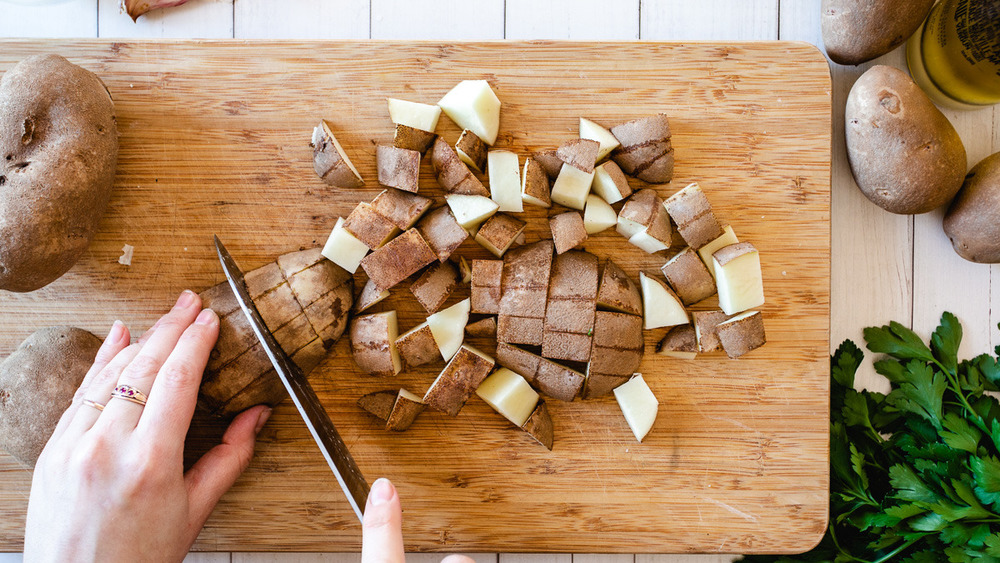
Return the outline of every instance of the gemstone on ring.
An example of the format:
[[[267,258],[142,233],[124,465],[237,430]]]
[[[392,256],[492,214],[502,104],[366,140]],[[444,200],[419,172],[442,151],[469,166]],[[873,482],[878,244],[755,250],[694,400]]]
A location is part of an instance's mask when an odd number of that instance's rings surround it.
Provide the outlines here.
[[[125,384],[118,384],[114,389],[112,393],[112,398],[120,398],[132,402],[141,406],[145,406],[148,397],[138,389],[132,386]]]

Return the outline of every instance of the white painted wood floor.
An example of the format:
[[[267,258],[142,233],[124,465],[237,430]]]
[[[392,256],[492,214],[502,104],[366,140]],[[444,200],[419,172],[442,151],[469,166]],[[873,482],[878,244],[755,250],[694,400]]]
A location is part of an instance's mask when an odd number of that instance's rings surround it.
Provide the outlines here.
[[[489,40],[494,39],[651,40],[801,40],[821,46],[819,0],[454,0],[194,0],[184,6],[142,17],[136,25],[118,10],[118,0],[72,0],[40,7],[11,4],[0,0],[0,37],[280,38]],[[846,337],[861,343],[861,328],[897,320],[927,337],[944,309],[956,313],[966,329],[961,354],[968,356],[990,350],[1000,342],[1000,267],[970,264],[955,255],[941,229],[943,210],[915,217],[891,215],[872,205],[856,188],[848,168],[843,143],[843,106],[853,81],[874,62],[856,68],[833,65],[834,125],[832,188],[832,290],[831,351]],[[551,561],[563,563],[717,563],[733,559],[725,555],[556,555],[476,554],[477,562],[516,563]],[[945,111],[963,138],[971,165],[1000,149],[1000,107],[971,112]],[[217,553],[189,555],[188,561],[207,563],[298,563],[359,561],[358,554],[286,554]],[[898,49],[875,62],[905,68],[903,49]],[[872,388],[886,389],[869,367],[861,382]],[[421,563],[441,560],[439,555],[412,555],[409,560]],[[20,554],[0,554],[0,563],[20,562]],[[997,288],[992,287],[992,276],[997,276]]]

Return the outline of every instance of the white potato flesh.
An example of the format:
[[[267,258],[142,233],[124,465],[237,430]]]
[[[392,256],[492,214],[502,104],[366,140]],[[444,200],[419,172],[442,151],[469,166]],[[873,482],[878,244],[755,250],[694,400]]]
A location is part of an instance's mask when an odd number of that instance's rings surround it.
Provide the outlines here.
[[[388,319],[388,342],[390,349],[391,357],[394,369],[394,373],[397,374],[402,370],[402,362],[397,348],[395,343],[398,338],[398,328],[397,315],[395,310],[389,312]]]
[[[675,351],[669,350],[664,350],[659,352],[658,351],[658,355],[680,359],[691,360],[695,359],[698,353],[694,352]]]
[[[607,171],[605,167],[607,163],[595,167],[595,174],[593,182],[592,191],[600,196],[611,205],[625,198]]]
[[[486,80],[466,80],[459,83],[440,100],[437,105],[462,129],[469,129],[488,145],[494,145],[498,133],[501,103]]]
[[[467,230],[473,230],[480,224],[497,212],[499,205],[488,197],[476,195],[454,194],[449,194],[444,197],[458,223]]]
[[[613,392],[627,423],[638,441],[642,441],[654,424],[658,410],[658,401],[644,380],[641,374],[636,374],[627,382],[615,388]]]
[[[733,315],[759,306],[765,303],[764,297],[761,268],[758,251],[751,251],[733,259],[723,265],[713,258],[713,263],[717,287],[720,308],[728,315]]]
[[[564,162],[550,192],[552,202],[574,209],[581,210],[585,209],[587,195],[589,195],[595,172],[586,173]]]
[[[498,205],[498,211],[511,212],[523,212],[523,202],[521,196],[521,185],[520,168],[517,154],[507,151],[489,151],[487,157],[489,186],[491,197]]]
[[[640,272],[640,284],[643,300],[644,329],[648,330],[656,328],[675,326],[688,323],[690,319],[682,304],[675,294],[670,290],[664,282]]]
[[[432,335],[443,358],[447,362],[457,353],[463,343],[465,328],[468,322],[471,305],[470,299],[466,299],[454,305],[431,315],[427,319]]]
[[[344,219],[338,217],[336,224],[322,251],[322,255],[345,270],[353,274],[357,271],[363,258],[367,255],[369,248],[343,227]]]
[[[642,224],[620,216],[618,216],[616,220],[616,228],[617,232],[627,239],[630,239],[637,234],[646,230],[647,226]]]
[[[620,145],[616,137],[607,129],[590,120],[584,118],[580,118],[579,131],[580,138],[597,141],[600,145],[596,160],[600,161],[606,157],[616,148]]]
[[[388,98],[388,109],[391,121],[394,123],[433,133],[436,128],[441,112],[440,106],[414,102],[398,99]]]
[[[629,238],[629,243],[651,254],[668,248],[668,245],[648,234],[648,228],[644,227],[643,229]]]
[[[722,248],[739,242],[731,226],[726,224],[723,228],[723,234],[698,250],[699,255],[714,278],[715,274],[712,255],[718,250]]]
[[[584,214],[584,223],[587,234],[596,234],[616,225],[617,221],[617,215],[614,209],[602,198],[593,194],[587,195]]]
[[[418,396],[413,393],[401,388],[399,391],[399,396],[401,397],[417,403],[422,403],[422,397]]]
[[[528,383],[523,377],[507,368],[500,368],[484,380],[477,389],[476,394],[499,413],[519,427],[525,423],[535,409],[539,399],[539,395]]]

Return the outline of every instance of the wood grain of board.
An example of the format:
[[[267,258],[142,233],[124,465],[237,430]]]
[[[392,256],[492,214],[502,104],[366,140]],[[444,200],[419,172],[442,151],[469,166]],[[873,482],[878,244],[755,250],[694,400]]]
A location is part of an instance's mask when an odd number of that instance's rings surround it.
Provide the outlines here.
[[[407,548],[417,551],[796,552],[811,548],[826,528],[830,239],[830,74],[816,48],[799,43],[512,43],[157,41],[0,41],[0,71],[31,53],[57,51],[101,75],[116,99],[122,147],[115,195],[94,243],[71,273],[43,290],[27,295],[0,294],[0,353],[6,354],[34,329],[53,324],[75,324],[103,335],[114,319],[123,318],[138,334],[167,309],[180,289],[204,289],[222,280],[210,239],[216,232],[246,269],[256,267],[289,250],[323,243],[336,218],[377,194],[373,147],[392,140],[384,99],[387,95],[432,103],[461,78],[487,78],[504,102],[498,146],[526,155],[575,136],[579,115],[608,125],[661,111],[670,116],[677,162],[673,184],[656,187],[665,197],[693,180],[701,182],[721,219],[761,250],[768,303],[763,308],[769,344],[736,362],[714,353],[689,362],[652,356],[652,348],[665,331],[649,331],[643,371],[661,402],[659,419],[642,445],[635,442],[613,399],[550,404],[556,426],[556,449],[548,453],[476,399],[455,419],[428,412],[405,434],[388,434],[353,404],[360,394],[401,385],[419,393],[427,387],[440,364],[381,381],[357,373],[344,339],[313,376],[315,387],[367,477],[391,477],[405,500]],[[222,501],[194,547],[211,551],[356,551],[360,537],[357,521],[291,405],[280,404],[264,431],[252,466]],[[312,173],[309,133],[319,118],[327,118],[367,181],[365,189],[346,191],[326,187]],[[0,455],[0,549],[19,549],[30,474]],[[627,245],[615,233],[593,236],[585,247],[600,256],[612,255],[631,275],[664,262]],[[423,311],[403,288],[381,306],[399,310],[402,331],[422,321]],[[528,241],[548,236],[544,209],[529,208]],[[425,163],[420,190],[441,199],[441,191]],[[191,446],[196,451],[217,428],[201,420]],[[123,244],[136,246],[132,267],[116,263]],[[486,251],[469,241],[459,251],[466,257],[487,257]],[[444,118],[438,131],[453,143],[459,131]]]

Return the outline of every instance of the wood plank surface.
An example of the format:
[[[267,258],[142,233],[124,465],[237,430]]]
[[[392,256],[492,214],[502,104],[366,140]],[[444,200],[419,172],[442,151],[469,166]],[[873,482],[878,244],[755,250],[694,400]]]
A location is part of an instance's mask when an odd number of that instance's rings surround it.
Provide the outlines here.
[[[504,103],[499,144],[523,155],[575,136],[579,115],[610,124],[661,111],[670,114],[678,160],[673,184],[658,188],[664,196],[694,180],[701,182],[721,218],[761,249],[768,303],[764,307],[769,345],[737,362],[713,354],[688,362],[648,356],[642,367],[662,404],[659,418],[646,442],[636,444],[612,399],[552,405],[557,447],[549,454],[475,399],[455,419],[428,412],[404,435],[388,435],[353,404],[362,393],[401,385],[422,392],[441,365],[405,373],[393,380],[376,380],[359,375],[343,339],[312,380],[368,478],[391,477],[406,500],[404,533],[410,549],[419,551],[794,552],[808,549],[825,530],[827,506],[829,275],[830,81],[826,63],[812,47],[799,44],[511,43],[459,44],[407,43],[3,41],[0,70],[32,52],[57,51],[99,73],[116,97],[122,145],[115,196],[97,238],[77,267],[61,280],[31,295],[0,294],[0,353],[7,353],[35,328],[68,322],[102,334],[120,316],[138,333],[167,308],[173,295],[186,287],[202,290],[222,279],[211,249],[211,233],[218,233],[245,268],[256,267],[291,249],[322,243],[336,218],[376,194],[374,144],[392,140],[383,98],[390,95],[432,103],[461,78],[488,78]],[[202,550],[344,551],[358,549],[358,524],[293,409],[287,402],[276,409],[248,472],[220,504],[195,547]],[[362,191],[328,189],[312,173],[308,134],[320,117],[329,119],[368,182]],[[4,549],[19,549],[30,474],[0,456],[0,540]],[[613,254],[630,274],[664,261],[632,248],[613,233],[594,236],[586,247],[600,256]],[[403,331],[421,320],[423,312],[403,291],[382,308],[398,308]],[[548,236],[544,210],[530,209],[528,241]],[[116,264],[123,243],[137,247],[132,267]],[[440,198],[441,192],[424,164],[421,190]],[[216,429],[201,421],[193,448],[198,449]],[[458,129],[444,118],[438,131],[453,143]],[[474,242],[459,251],[470,258],[487,256]],[[646,333],[649,353],[662,330]]]

